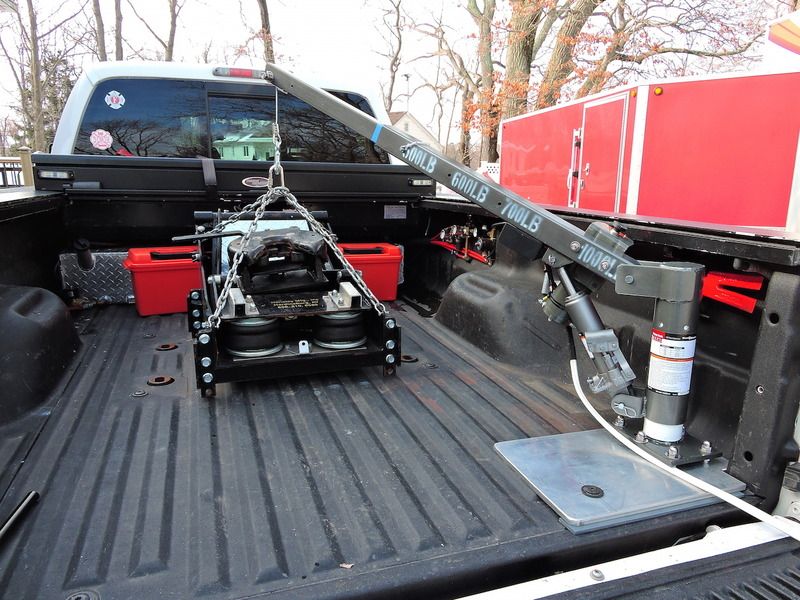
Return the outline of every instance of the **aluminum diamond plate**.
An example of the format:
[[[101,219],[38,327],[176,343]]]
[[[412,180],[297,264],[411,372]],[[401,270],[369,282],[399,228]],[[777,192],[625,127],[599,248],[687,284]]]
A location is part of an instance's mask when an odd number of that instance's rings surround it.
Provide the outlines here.
[[[64,289],[74,290],[76,296],[90,300],[106,303],[125,304],[131,303],[135,300],[130,273],[123,267],[122,262],[127,256],[127,252],[93,252],[95,263],[91,270],[85,271],[79,266],[76,254],[60,254],[60,268]]]

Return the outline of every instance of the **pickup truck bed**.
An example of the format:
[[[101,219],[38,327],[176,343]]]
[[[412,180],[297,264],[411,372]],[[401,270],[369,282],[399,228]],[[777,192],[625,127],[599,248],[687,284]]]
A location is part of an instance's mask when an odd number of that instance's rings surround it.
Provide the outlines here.
[[[723,507],[710,507],[606,531],[576,536],[566,530],[530,487],[492,449],[496,441],[585,429],[595,426],[573,396],[557,385],[502,366],[434,321],[399,303],[392,306],[404,331],[404,352],[416,360],[402,365],[397,377],[384,378],[378,368],[305,378],[219,386],[216,400],[201,399],[191,379],[191,345],[183,315],[139,318],[131,306],[105,307],[78,314],[77,320],[83,344],[69,374],[42,409],[16,425],[18,436],[5,436],[3,481],[19,469],[0,506],[5,514],[30,489],[43,496],[0,551],[0,596],[12,598],[204,598],[361,596],[418,592],[447,596],[516,579],[527,579],[566,564],[609,558],[609,538],[618,538],[616,553],[657,543],[660,530],[690,529],[727,512]],[[150,386],[146,380],[158,376],[174,377],[170,385]],[[175,350],[157,351],[161,344],[176,344]]]

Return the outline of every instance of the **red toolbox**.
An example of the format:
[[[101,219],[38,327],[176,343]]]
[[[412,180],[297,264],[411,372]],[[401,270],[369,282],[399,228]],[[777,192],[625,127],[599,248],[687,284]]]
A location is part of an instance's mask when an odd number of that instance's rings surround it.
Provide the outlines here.
[[[193,261],[191,256],[197,252],[197,246],[177,246],[173,247],[129,248],[128,257],[123,262],[123,266],[131,272],[137,310],[141,316],[186,312],[187,308],[187,296],[190,290],[201,287],[200,263]]]
[[[397,245],[385,243],[340,243],[339,247],[354,268],[362,272],[362,276],[366,284],[380,301],[392,301],[396,299],[402,253],[401,248]]]

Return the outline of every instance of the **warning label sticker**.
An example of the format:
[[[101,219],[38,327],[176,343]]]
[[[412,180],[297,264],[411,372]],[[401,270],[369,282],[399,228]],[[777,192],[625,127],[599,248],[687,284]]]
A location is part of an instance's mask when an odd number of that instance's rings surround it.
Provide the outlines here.
[[[696,336],[682,336],[667,334],[655,328],[652,332],[650,352],[650,365],[647,385],[651,390],[668,395],[687,395],[690,390],[692,370],[696,344]]]

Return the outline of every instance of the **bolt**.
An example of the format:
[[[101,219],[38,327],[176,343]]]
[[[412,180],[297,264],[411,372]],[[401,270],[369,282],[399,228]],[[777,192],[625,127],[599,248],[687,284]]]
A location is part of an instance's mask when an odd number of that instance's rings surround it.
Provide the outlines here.
[[[390,354],[388,355],[386,355],[385,360],[387,364],[392,364],[395,362],[395,358],[394,355]]]
[[[394,319],[388,319],[385,324],[387,329],[393,329],[396,327],[396,323]]]
[[[614,422],[614,426],[618,428],[623,428],[625,424],[625,420],[624,419],[621,415],[617,415],[615,420]]]
[[[386,349],[391,350],[393,350],[396,346],[396,342],[393,340],[388,340],[385,344]]]
[[[641,444],[643,444],[647,442],[647,438],[643,431],[638,431],[635,437],[635,442]]]
[[[762,394],[763,394],[765,390],[763,386],[762,385],[758,385],[755,390],[757,394],[761,395]]]
[[[572,241],[570,244],[570,249],[574,252],[578,252],[581,248],[581,244],[577,241]]]
[[[700,447],[700,453],[703,455],[707,455],[711,454],[712,450],[712,446],[710,442],[711,441],[706,440],[704,441],[703,441]]]
[[[191,294],[191,299],[195,300],[199,300],[200,299],[200,295],[199,292],[195,291],[194,290]]]
[[[198,339],[201,344],[208,344],[210,341],[210,336],[207,334],[201,334]]]
[[[604,260],[600,263],[600,269],[604,271],[608,269],[610,265],[610,264],[608,261]]]
[[[193,324],[193,328],[198,331],[201,327],[201,325],[200,321],[195,321]]]
[[[214,378],[213,374],[210,373],[206,373],[202,375],[202,378],[203,382],[207,383],[211,383],[212,382]]]
[[[590,576],[593,580],[598,581],[603,581],[605,577],[602,571],[598,569],[592,569],[590,572]]]
[[[634,276],[629,274],[624,277],[624,282],[627,284],[633,284],[634,282]]]
[[[202,367],[207,368],[211,366],[212,361],[210,357],[205,357],[201,358],[200,363]]]
[[[192,312],[192,316],[195,318],[199,318],[201,315],[201,313],[199,309],[194,309]]]
[[[670,445],[668,449],[665,454],[668,458],[672,459],[676,459],[680,458],[678,447],[674,445]]]
[[[136,389],[131,395],[131,396],[136,397],[143,397],[147,395],[149,393],[144,390],[140,389]]]
[[[547,262],[552,265],[554,265],[556,261],[556,257],[553,255],[549,255],[547,258]]]

